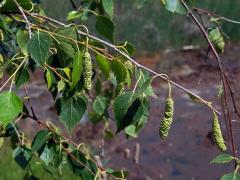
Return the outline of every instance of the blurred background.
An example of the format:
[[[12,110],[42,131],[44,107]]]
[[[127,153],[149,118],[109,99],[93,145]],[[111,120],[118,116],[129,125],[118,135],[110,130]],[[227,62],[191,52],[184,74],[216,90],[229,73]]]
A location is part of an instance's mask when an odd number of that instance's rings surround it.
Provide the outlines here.
[[[184,45],[203,43],[202,38],[199,34],[198,29],[190,19],[183,15],[172,14],[164,9],[160,4],[160,0],[148,0],[142,8],[138,9],[135,3],[131,3],[137,0],[128,1],[130,0],[115,0],[114,16],[114,20],[116,27],[116,39],[120,41],[126,40],[135,45],[138,53],[147,52],[156,52],[171,47],[178,48]],[[204,8],[222,16],[228,17],[232,19],[239,20],[240,10],[239,12],[240,1],[236,0],[227,1],[217,0],[205,0],[201,1],[196,1],[196,7]],[[56,18],[62,21],[66,21],[67,14],[72,8],[69,0],[50,0],[52,1],[43,0],[43,7],[48,16]],[[236,41],[240,39],[239,26],[225,22],[222,27],[225,33],[230,37],[231,41]]]

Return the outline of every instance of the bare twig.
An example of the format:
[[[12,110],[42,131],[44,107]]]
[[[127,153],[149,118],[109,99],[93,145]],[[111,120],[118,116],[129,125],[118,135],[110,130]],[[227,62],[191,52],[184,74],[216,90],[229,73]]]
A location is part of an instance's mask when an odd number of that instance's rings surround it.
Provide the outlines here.
[[[23,8],[21,6],[17,1],[18,0],[13,0],[14,4],[15,3],[22,15],[25,20],[28,27],[27,29],[28,29],[29,38],[31,39],[32,35],[31,28],[31,26],[25,13]]]
[[[231,23],[240,24],[240,21],[233,20],[219,15],[214,13],[207,10],[202,9],[194,7],[193,10],[199,13],[203,14],[207,14],[209,17],[209,15],[214,16],[221,19]]]
[[[240,112],[237,107],[237,104],[235,98],[235,94],[233,90],[227,77],[226,78],[226,73],[225,75],[226,83],[228,87],[232,101],[234,110],[240,120]]]
[[[23,65],[28,59],[28,57],[26,57],[17,68],[14,72],[5,82],[0,88],[0,91],[2,91],[4,87],[8,84],[10,80],[14,78],[17,73]]]
[[[75,10],[79,9],[78,8],[74,1],[72,0],[70,0],[70,2],[72,6],[73,9]]]

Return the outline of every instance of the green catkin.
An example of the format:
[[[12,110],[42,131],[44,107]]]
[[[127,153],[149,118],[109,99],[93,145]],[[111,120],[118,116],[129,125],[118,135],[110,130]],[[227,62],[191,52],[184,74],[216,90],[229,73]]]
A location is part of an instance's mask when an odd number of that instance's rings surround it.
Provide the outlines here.
[[[84,53],[83,60],[84,76],[84,86],[87,90],[91,90],[92,86],[92,82],[91,78],[92,74],[92,66],[91,57],[88,51],[85,51]]]
[[[224,50],[225,44],[223,36],[222,36],[220,31],[219,28],[216,27],[216,28],[211,29],[209,32],[209,38],[211,42],[212,42],[216,49],[218,53],[222,53]]]
[[[4,41],[4,35],[2,30],[0,28],[0,42]]]
[[[218,118],[215,112],[213,112],[212,128],[213,133],[213,137],[216,144],[218,148],[222,151],[226,151],[227,149],[227,148],[224,141],[221,130],[218,120]]]
[[[224,51],[225,43],[223,37],[219,37],[219,39],[218,39],[214,42],[217,49],[217,51],[222,53]]]
[[[120,95],[124,92],[125,88],[125,83],[121,83],[119,84],[118,85],[116,90],[116,94],[119,95]]]
[[[3,77],[3,72],[4,60],[2,55],[0,52],[0,81]]]
[[[125,65],[128,69],[132,69],[133,67],[133,65],[131,61],[127,60],[125,63]]]
[[[174,111],[174,103],[173,99],[169,97],[168,99],[167,97],[166,103],[164,115],[164,117],[161,122],[160,124],[159,133],[160,137],[163,139],[165,139],[168,135],[168,133],[170,129],[173,119]]]

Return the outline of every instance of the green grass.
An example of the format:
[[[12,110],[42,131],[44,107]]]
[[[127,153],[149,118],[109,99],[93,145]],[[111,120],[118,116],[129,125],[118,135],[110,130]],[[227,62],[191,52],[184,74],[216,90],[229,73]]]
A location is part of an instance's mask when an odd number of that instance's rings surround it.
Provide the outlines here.
[[[8,142],[4,144],[4,145],[0,150],[0,180],[19,180],[23,179],[23,178],[26,173],[26,171],[20,168],[17,164],[12,157],[12,150]],[[40,179],[43,180],[52,180],[54,179],[52,175],[51,175],[42,168],[43,167],[36,163],[31,163],[31,167],[34,175]],[[80,178],[76,176],[69,170],[67,166],[63,166],[62,169],[62,175],[59,174],[59,170],[53,171],[56,173],[57,177],[58,180],[75,180],[80,179]]]

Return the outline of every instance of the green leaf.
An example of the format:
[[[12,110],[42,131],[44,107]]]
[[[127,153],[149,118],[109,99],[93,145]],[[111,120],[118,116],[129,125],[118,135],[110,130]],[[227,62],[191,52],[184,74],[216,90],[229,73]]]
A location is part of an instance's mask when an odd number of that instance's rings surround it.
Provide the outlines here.
[[[96,179],[93,174],[97,174],[98,169],[96,165],[92,160],[88,160],[86,156],[87,155],[82,154],[79,150],[74,150],[74,151],[70,153],[72,154],[68,154],[67,159],[67,163],[69,167],[75,175],[77,175],[81,177],[81,179],[92,180]]]
[[[70,78],[70,68],[66,67],[64,68],[63,69],[64,72],[68,78],[69,80]]]
[[[0,12],[3,13],[20,13],[18,8],[14,2],[13,0],[6,0],[3,6],[0,6]],[[33,5],[30,0],[17,0],[17,1],[22,8],[27,11],[30,11],[32,9]]]
[[[17,31],[16,38],[17,42],[19,47],[24,55],[27,56],[28,54],[27,48],[28,46],[29,37],[28,32],[20,29]]]
[[[141,102],[141,104],[135,116],[133,121],[136,127],[136,134],[147,122],[147,121],[149,114],[150,105],[149,101],[146,97],[142,97]]]
[[[117,96],[117,97],[114,102],[113,106],[114,116],[116,121],[117,131],[116,130],[117,134],[119,132],[126,127],[130,125],[133,121],[139,107],[140,107],[141,103],[142,102],[131,93],[133,92],[128,92]]]
[[[59,44],[56,43],[57,53],[57,57],[58,55],[59,62],[62,66],[63,67],[69,66],[70,63],[72,58],[74,58],[74,49],[72,45],[68,43],[62,42]]]
[[[149,114],[150,105],[149,100],[145,97],[141,97],[141,104],[136,113],[134,117],[133,122],[129,126],[125,128],[125,133],[130,136],[133,137],[137,137],[137,134],[142,127],[147,123],[147,121]]]
[[[14,93],[9,91],[6,91],[0,94],[0,121],[4,127],[5,127],[21,113],[23,109],[23,103],[19,97]]]
[[[17,88],[18,88],[25,83],[30,79],[30,76],[28,71],[26,67],[24,67],[20,69],[17,73],[15,79],[15,84]]]
[[[113,23],[108,17],[102,16],[97,16],[97,19],[95,27],[98,33],[100,34],[112,42],[114,41],[114,30],[115,28]]]
[[[58,51],[59,51],[59,47],[57,46],[60,46],[62,51],[63,51],[65,55],[67,55],[66,59],[70,57],[74,57],[75,53],[78,49],[78,48],[75,42],[72,41],[72,39],[78,40],[77,39],[79,38],[77,34],[76,27],[74,26],[69,26],[67,27],[61,27],[56,30],[56,33],[60,36],[56,36],[56,39],[59,40],[55,42]],[[64,57],[65,56],[61,57],[64,58]]]
[[[25,169],[28,165],[31,159],[32,155],[32,154],[31,150],[25,147],[16,147],[18,148],[14,149],[13,153],[13,157],[18,165],[23,169]]]
[[[0,149],[1,149],[4,143],[4,138],[2,137],[0,137]]]
[[[136,127],[134,125],[130,125],[125,128],[125,133],[129,136],[136,138],[137,138]]]
[[[45,63],[48,56],[51,43],[51,37],[47,34],[39,32],[37,34],[33,36],[31,40],[29,41],[28,46],[28,51],[36,63],[42,66],[44,66]]]
[[[80,79],[82,72],[83,67],[82,65],[83,53],[79,51],[77,52],[76,53],[73,59],[73,64],[72,79],[71,89],[73,89],[77,84]]]
[[[96,61],[99,67],[104,74],[106,78],[108,78],[110,73],[110,65],[109,61],[105,58],[106,57],[100,54],[98,52],[96,56]]]
[[[200,99],[195,96],[189,93],[188,92],[188,96],[190,99],[191,100],[196,103],[202,103],[201,100],[198,100]]]
[[[82,15],[83,14],[78,11],[70,11],[67,16],[67,21],[68,21],[80,18]]]
[[[43,151],[40,156],[40,158],[47,166],[54,161],[54,160],[56,153],[55,148],[55,144],[49,144],[45,146]]]
[[[146,88],[150,88],[149,89],[152,88],[151,85],[153,78],[149,78],[148,80],[144,82],[144,80],[138,85],[139,87],[136,93],[140,95],[144,93],[145,92],[147,92],[147,95],[153,95],[153,90],[151,89],[151,91]]]
[[[34,139],[31,146],[33,152],[36,151],[37,151],[45,144],[49,137],[50,133],[48,130],[42,130],[38,132],[34,138]]]
[[[239,173],[235,173],[233,172],[231,173],[226,174],[220,178],[222,179],[220,180],[240,180],[240,174]]]
[[[232,156],[233,155],[225,154],[221,154],[219,155],[213,159],[210,163],[212,164],[213,163],[228,163],[234,159]]]
[[[161,2],[165,2],[163,3],[162,3],[165,8],[169,11],[174,13],[185,14],[186,14],[186,10],[185,9],[181,3],[180,0],[164,0]]]
[[[95,163],[91,160],[89,160],[86,162],[86,166],[82,172],[82,176],[81,174],[82,179],[91,180],[95,180],[99,177],[97,176],[98,168]],[[89,170],[90,168],[91,172]]]
[[[46,72],[46,77],[47,85],[48,89],[51,89],[52,83],[52,76],[50,70],[47,69]]]
[[[113,12],[114,4],[113,0],[102,0],[102,4],[104,9],[111,18],[113,17]]]
[[[74,56],[74,52],[75,54],[73,46],[70,44],[63,42],[61,42],[61,46],[60,44],[63,55],[68,57],[73,58]]]
[[[65,82],[63,80],[59,80],[61,81],[58,81],[57,87],[58,91],[59,92],[63,91],[65,87]]]
[[[67,163],[69,167],[72,171],[74,174],[82,176],[82,172],[84,168],[83,164],[84,165],[85,165],[87,161],[87,160],[84,155],[77,150],[73,150],[75,151],[71,152],[71,156],[70,153],[67,157]],[[81,163],[81,164],[79,163],[80,161]]]
[[[138,88],[136,93],[140,95],[142,95],[142,93],[143,93],[148,96],[151,96],[156,97],[156,96],[153,90],[151,84],[153,79],[154,78],[150,76],[148,72],[140,70],[138,70],[136,69],[135,75],[136,73],[136,78],[139,79],[138,86],[137,86]]]
[[[71,44],[72,43],[71,40],[66,39],[65,37],[71,38],[73,39],[77,39],[76,27],[72,26],[67,26],[69,27],[62,27],[57,29],[56,33],[63,36],[62,38],[61,36],[55,37],[61,42],[62,44],[62,42]]]
[[[0,54],[0,81],[3,77],[4,65],[4,59],[1,53]]]
[[[135,47],[130,43],[126,41],[126,42],[119,43],[118,45],[117,45],[119,49],[125,51],[125,54],[126,52],[129,56],[133,56],[135,53]]]
[[[114,102],[113,107],[114,116],[117,124],[117,127],[120,126],[122,120],[127,111],[128,107],[129,107],[131,102],[130,101],[130,100],[133,95],[133,93],[131,92],[128,92],[124,93],[118,96],[117,97]]]
[[[99,97],[98,95],[94,101],[93,106],[93,110],[100,115],[102,115],[106,109],[108,104],[108,98],[105,97],[100,95]]]
[[[118,83],[125,82],[127,77],[127,70],[125,66],[122,62],[118,60],[114,60],[111,64],[111,68],[115,76]]]
[[[85,112],[87,107],[86,104],[86,103],[83,98],[79,97],[75,98],[61,99],[61,107],[60,120],[64,123],[65,127],[68,129],[69,133],[81,119]]]

